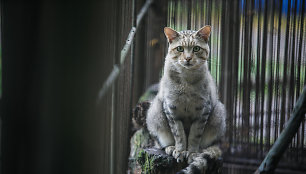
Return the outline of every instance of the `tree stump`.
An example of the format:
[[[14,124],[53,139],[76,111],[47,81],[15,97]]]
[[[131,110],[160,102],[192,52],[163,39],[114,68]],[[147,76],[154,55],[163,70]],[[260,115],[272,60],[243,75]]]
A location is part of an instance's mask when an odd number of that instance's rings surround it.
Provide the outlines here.
[[[188,166],[187,162],[178,163],[172,156],[168,155],[162,150],[154,147],[154,142],[145,127],[135,132],[135,133],[131,139],[131,150],[129,162],[129,173],[136,174],[174,174],[187,167]],[[222,174],[222,157],[216,157],[216,159],[214,155],[208,155],[205,157],[207,160],[207,166],[206,170],[201,173],[205,174]],[[218,148],[217,146],[213,148]]]
[[[156,148],[146,148],[148,149],[143,149],[140,153],[137,159],[137,161],[140,166],[142,173],[149,174],[170,174],[175,173],[181,169],[187,167],[187,163],[185,162],[181,163],[177,163],[175,159],[171,156],[167,155],[164,151]]]

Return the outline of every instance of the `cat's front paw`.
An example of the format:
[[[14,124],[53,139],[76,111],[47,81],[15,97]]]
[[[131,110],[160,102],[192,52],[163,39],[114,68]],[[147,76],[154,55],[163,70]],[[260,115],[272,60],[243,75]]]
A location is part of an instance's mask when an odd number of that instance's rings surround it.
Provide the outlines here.
[[[166,154],[171,155],[172,155],[174,150],[175,150],[175,146],[169,146],[165,148],[165,150]]]
[[[187,153],[187,151],[184,151],[183,149],[183,151],[175,149],[173,152],[172,156],[176,159],[177,159],[177,161],[178,163],[183,162],[185,157],[186,157]]]
[[[165,148],[165,150],[166,154],[171,155],[176,159],[177,159],[177,162],[183,162],[183,161],[187,154],[187,151],[181,150],[176,149],[175,146],[169,146]]]
[[[186,156],[188,164],[192,163],[194,160],[198,155],[197,153],[193,152],[187,152],[187,155]]]

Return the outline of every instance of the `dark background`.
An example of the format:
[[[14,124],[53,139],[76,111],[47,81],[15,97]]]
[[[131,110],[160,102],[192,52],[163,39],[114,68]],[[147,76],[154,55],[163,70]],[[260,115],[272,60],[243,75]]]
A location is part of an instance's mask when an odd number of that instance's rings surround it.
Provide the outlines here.
[[[144,19],[137,28],[135,41],[116,82],[99,103],[96,102],[99,91],[115,64],[120,64],[120,52],[139,11],[145,0],[114,0],[110,1],[86,0],[73,1],[65,0],[40,0],[35,1],[1,0],[2,91],[0,100],[1,128],[1,174],[50,174],[126,173],[129,150],[130,122],[130,114],[142,93],[152,84],[158,82],[163,64],[166,46],[166,42],[163,32],[164,26],[170,26],[176,29],[196,29],[207,24],[212,25],[213,29],[210,45],[212,49],[209,67],[219,86],[220,98],[227,108],[228,114],[227,149],[224,153],[225,173],[251,173],[259,164],[279,134],[289,117],[291,110],[305,83],[306,62],[305,57],[305,0],[259,0],[223,1],[177,0],[171,1],[155,0]],[[286,153],[278,170],[282,173],[305,172],[305,124],[304,122]]]

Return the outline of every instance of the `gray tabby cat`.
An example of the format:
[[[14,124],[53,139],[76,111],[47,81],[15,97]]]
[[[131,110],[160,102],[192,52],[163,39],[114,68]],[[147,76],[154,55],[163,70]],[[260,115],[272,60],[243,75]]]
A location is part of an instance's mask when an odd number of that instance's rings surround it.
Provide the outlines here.
[[[192,170],[203,170],[206,164],[206,160],[203,156],[203,150],[219,140],[224,135],[226,123],[225,122],[226,112],[223,104],[218,100],[217,89],[213,79],[208,69],[207,62],[210,51],[208,41],[211,30],[211,26],[206,26],[197,31],[190,30],[178,32],[170,28],[166,27],[164,31],[169,43],[168,53],[165,60],[164,73],[160,82],[160,89],[157,95],[154,99],[147,113],[147,126],[149,131],[158,141],[160,146],[165,149],[166,153],[173,156],[179,163],[186,159],[190,165],[182,173],[193,173]]]

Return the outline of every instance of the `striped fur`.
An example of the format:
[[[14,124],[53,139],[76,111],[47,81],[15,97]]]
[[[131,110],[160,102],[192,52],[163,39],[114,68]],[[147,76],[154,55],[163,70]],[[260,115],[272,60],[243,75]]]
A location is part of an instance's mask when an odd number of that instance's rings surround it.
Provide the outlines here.
[[[168,53],[165,61],[164,74],[160,82],[160,89],[157,95],[154,99],[147,113],[147,127],[150,132],[158,141],[161,147],[165,148],[166,153],[171,155],[179,161],[188,160],[189,165],[183,173],[192,173],[205,169],[206,161],[201,155],[203,150],[211,145],[222,137],[225,131],[225,110],[223,104],[219,101],[214,81],[207,67],[207,61],[210,50],[207,42],[210,34],[210,27],[206,26],[197,31],[186,30],[186,31],[177,32],[170,28],[165,27],[165,33],[168,39],[169,44]]]

